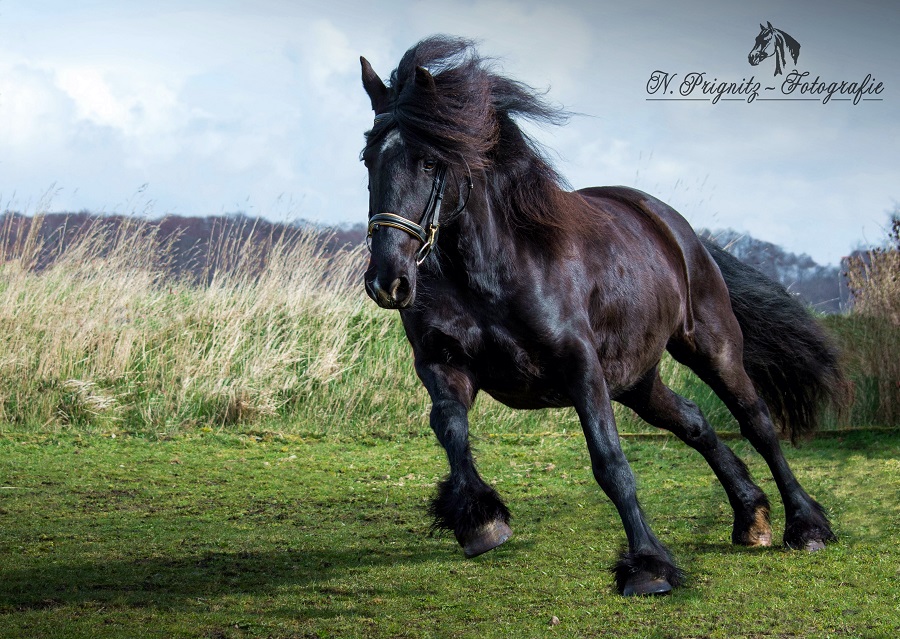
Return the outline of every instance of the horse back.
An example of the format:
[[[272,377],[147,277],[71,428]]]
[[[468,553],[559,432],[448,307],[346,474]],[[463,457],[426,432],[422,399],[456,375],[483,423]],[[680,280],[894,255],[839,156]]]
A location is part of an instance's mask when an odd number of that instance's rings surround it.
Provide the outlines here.
[[[727,291],[716,266],[691,226],[678,212],[663,202],[639,190],[626,187],[613,186],[588,188],[575,192],[591,206],[603,213],[598,217],[602,241],[614,241],[618,237],[640,234],[643,246],[652,246],[652,251],[641,252],[633,245],[635,259],[654,253],[669,268],[677,284],[676,291],[680,298],[681,322],[681,337],[690,341],[694,333],[695,313],[698,307],[698,296],[705,297],[709,294],[727,296]],[[650,268],[657,271],[659,264],[654,264]],[[649,279],[641,284],[650,286]],[[622,239],[627,244],[632,240]]]

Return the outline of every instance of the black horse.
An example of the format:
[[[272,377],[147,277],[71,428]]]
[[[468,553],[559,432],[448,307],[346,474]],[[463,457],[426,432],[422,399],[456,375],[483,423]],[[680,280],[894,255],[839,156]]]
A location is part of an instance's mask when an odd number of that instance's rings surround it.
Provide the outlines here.
[[[683,581],[680,571],[645,519],[637,500],[634,477],[620,447],[610,400],[626,404],[651,424],[671,431],[705,457],[724,487],[734,511],[733,543],[752,546],[770,546],[769,502],[741,461],[717,436],[695,404],[669,390],[659,378],[658,365],[665,349],[715,389],[770,467],[786,509],[785,545],[816,550],[835,538],[821,506],[804,491],[785,462],[769,412],[794,438],[813,428],[821,401],[839,397],[843,382],[833,348],[816,322],[784,289],[710,243],[703,243],[677,211],[644,193],[624,187],[591,188],[573,192],[562,190],[560,177],[513,119],[517,116],[557,123],[565,118],[527,86],[497,74],[468,41],[441,36],[428,38],[407,51],[386,85],[362,57],[362,80],[376,115],[361,155],[369,174],[369,236],[371,259],[365,278],[366,292],[383,308],[398,309],[414,353],[415,369],[433,402],[430,424],[449,459],[450,475],[439,484],[431,509],[437,526],[453,531],[468,558],[486,552],[510,538],[509,511],[495,490],[480,478],[469,446],[467,413],[480,390],[515,408],[575,407],[584,431],[596,480],[619,510],[629,545],[614,569],[618,590],[626,595],[666,593]],[[456,205],[440,218],[443,198]]]

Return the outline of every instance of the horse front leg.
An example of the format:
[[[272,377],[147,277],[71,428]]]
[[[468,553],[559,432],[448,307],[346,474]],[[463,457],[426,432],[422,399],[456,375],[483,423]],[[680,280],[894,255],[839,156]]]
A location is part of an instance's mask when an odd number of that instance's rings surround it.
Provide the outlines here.
[[[616,507],[625,528],[628,546],[613,569],[618,591],[624,595],[660,595],[668,593],[682,583],[682,572],[675,564],[666,548],[657,538],[646,520],[638,502],[635,478],[621,448],[608,391],[599,362],[590,347],[586,345],[568,362],[580,364],[570,368],[570,387],[573,401],[585,435],[595,479]]]
[[[436,494],[428,510],[434,519],[434,528],[452,530],[466,557],[470,558],[484,553],[502,544],[513,535],[509,525],[510,513],[497,492],[480,477],[473,458],[468,437],[468,411],[474,400],[477,391],[470,376],[464,372],[446,365],[417,363],[416,369],[433,402],[430,418],[430,425],[446,452],[450,468],[450,474],[438,484]]]

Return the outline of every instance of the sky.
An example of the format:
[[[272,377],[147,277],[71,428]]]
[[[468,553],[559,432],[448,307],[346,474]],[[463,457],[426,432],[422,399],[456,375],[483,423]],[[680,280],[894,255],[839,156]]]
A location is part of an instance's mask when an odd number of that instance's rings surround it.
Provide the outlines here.
[[[900,200],[900,1],[847,1],[720,1],[497,0],[443,1],[165,0],[0,0],[0,209],[29,212],[86,210],[151,216],[244,213],[279,221],[305,219],[327,224],[361,223],[367,212],[366,173],[358,157],[373,114],[360,82],[360,54],[386,79],[406,49],[428,34],[447,33],[478,40],[481,53],[496,58],[503,73],[544,91],[552,102],[577,114],[562,127],[528,129],[548,148],[552,160],[573,188],[618,183],[642,189],[670,203],[697,228],[732,228],[832,265],[857,247],[882,241],[889,214]],[[769,22],[801,43],[800,55],[776,77],[771,58],[754,67],[747,59],[761,25]],[[823,102],[823,94],[787,92],[782,85],[794,69],[824,83],[855,83],[880,92],[861,95],[867,100]],[[713,104],[700,86],[682,96],[678,89],[691,72],[739,87],[761,83],[752,103],[745,89]],[[673,78],[663,91],[650,92],[653,73]]]

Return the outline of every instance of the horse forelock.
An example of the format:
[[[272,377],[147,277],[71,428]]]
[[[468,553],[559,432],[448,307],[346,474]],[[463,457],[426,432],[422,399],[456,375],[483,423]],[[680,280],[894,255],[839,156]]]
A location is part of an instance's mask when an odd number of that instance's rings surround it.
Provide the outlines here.
[[[467,153],[466,161],[474,160],[475,152],[466,150],[473,147],[472,133],[465,130],[465,122],[459,113],[460,107],[453,109],[453,103],[460,101],[461,90],[459,76],[464,75],[461,70],[472,65],[474,56],[472,43],[463,39],[442,37],[423,40],[405,53],[398,66],[391,74],[389,85],[389,106],[384,124],[399,130],[405,144],[411,147],[422,147],[441,160],[457,162],[461,154]],[[418,68],[426,68],[434,79],[435,90],[416,85],[416,72]],[[375,124],[369,145],[383,135],[384,129]],[[469,117],[469,128],[479,125],[478,120]]]
[[[389,112],[408,145],[426,147],[441,159],[451,163],[466,163],[473,171],[492,165],[492,157],[501,139],[501,122],[507,116],[512,118],[521,117],[549,123],[562,123],[567,118],[564,112],[547,104],[539,92],[523,84],[505,77],[495,71],[495,61],[478,54],[473,41],[447,36],[433,36],[420,42],[406,52],[397,68],[391,74]],[[429,71],[433,79],[433,86],[424,86],[416,81],[416,71],[419,67]],[[528,148],[514,149],[522,153],[541,151],[531,143]]]

